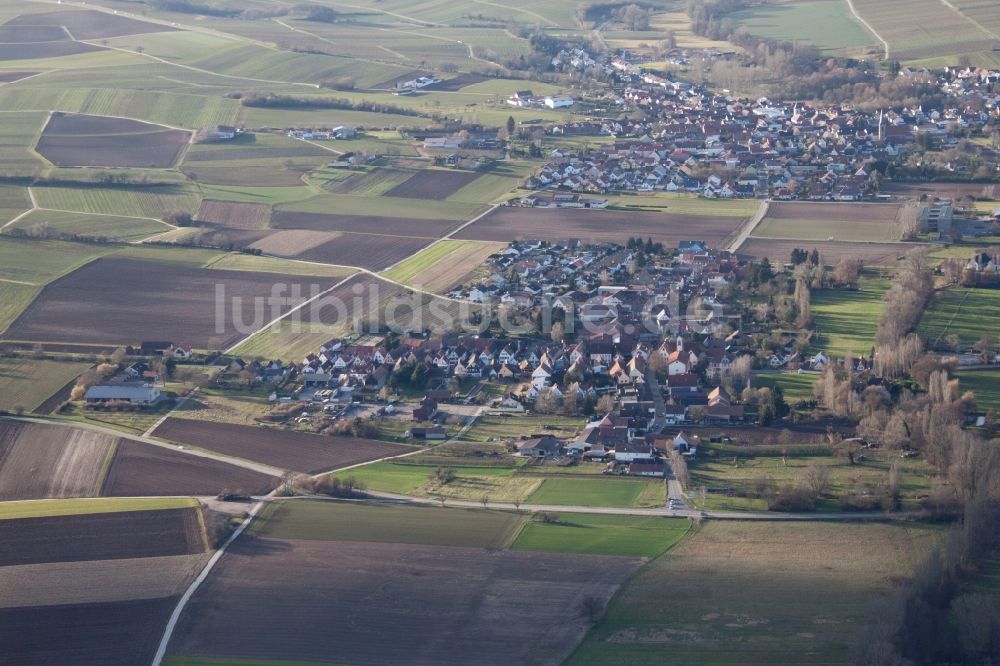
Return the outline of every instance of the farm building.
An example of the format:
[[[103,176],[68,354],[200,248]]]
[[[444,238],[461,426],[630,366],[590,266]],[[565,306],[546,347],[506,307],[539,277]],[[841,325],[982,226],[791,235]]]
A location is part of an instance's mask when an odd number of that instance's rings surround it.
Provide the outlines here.
[[[88,405],[93,405],[111,402],[125,402],[133,405],[148,406],[156,404],[161,398],[161,392],[159,388],[143,384],[139,385],[120,384],[122,385],[98,385],[90,387],[85,394],[85,400]]]
[[[414,439],[433,440],[443,440],[447,438],[447,434],[444,428],[437,426],[424,428],[414,428],[409,431],[409,435]]]
[[[524,440],[517,444],[518,453],[524,457],[546,458],[555,457],[561,454],[563,449],[562,443],[557,439],[550,437],[541,437]]]
[[[636,460],[628,465],[627,471],[629,475],[636,476],[663,477],[665,473],[666,466],[664,461],[660,460]]]

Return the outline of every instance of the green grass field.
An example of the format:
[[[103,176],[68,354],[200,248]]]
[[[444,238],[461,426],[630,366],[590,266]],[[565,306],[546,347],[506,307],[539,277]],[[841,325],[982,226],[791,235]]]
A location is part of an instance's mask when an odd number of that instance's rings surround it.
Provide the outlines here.
[[[919,508],[919,499],[930,492],[934,470],[925,462],[917,458],[901,459],[891,452],[875,451],[865,452],[865,462],[851,466],[846,459],[829,455],[789,455],[784,459],[779,455],[757,455],[750,446],[746,452],[712,454],[712,449],[710,444],[706,451],[699,450],[700,458],[690,464],[691,481],[690,488],[732,489],[734,495],[728,496],[721,492],[707,494],[704,508],[726,510],[766,510],[766,502],[752,497],[756,481],[767,480],[774,489],[785,484],[804,485],[803,474],[811,464],[829,469],[829,486],[824,497],[816,503],[819,511],[841,511],[838,497],[861,487],[875,489],[888,486],[890,464],[897,460],[903,469],[900,496],[903,508],[914,509]]]
[[[43,285],[113,250],[112,249],[94,245],[45,240],[29,240],[0,236],[0,280],[37,285]]]
[[[448,261],[447,257],[459,251],[474,242],[455,240],[442,240],[397,264],[382,274],[387,278],[394,281],[406,283],[425,270],[441,261]]]
[[[888,280],[865,278],[861,282],[858,292],[839,289],[816,290],[812,292],[811,308],[816,330],[812,346],[813,353],[821,351],[832,357],[856,356],[869,353],[874,344],[875,333],[883,307],[882,297],[890,284]]]
[[[356,504],[310,500],[288,500],[268,505],[252,528],[254,534],[262,537],[289,539],[364,541],[489,548],[506,548],[513,539],[526,517],[510,512],[419,506]]]
[[[41,291],[41,286],[4,281],[0,280],[0,333],[1,335],[31,303]]]
[[[37,408],[66,384],[91,367],[91,363],[66,361],[56,361],[44,359],[0,358],[0,410],[12,411],[21,406],[26,411],[31,411]]]
[[[194,213],[200,205],[200,195],[196,187],[180,185],[120,188],[84,187],[33,187],[32,191],[39,207],[65,211],[99,214],[121,215],[159,219],[168,211],[175,210]]]
[[[47,119],[47,112],[27,112],[9,111],[12,107],[4,105],[0,102],[0,124],[0,162],[6,172],[27,175],[33,173],[48,163],[32,150]],[[3,185],[4,189],[11,186]]]
[[[666,502],[665,484],[662,480],[648,479],[591,478],[581,477],[579,478],[545,478],[540,487],[524,501],[529,504],[540,505],[570,505],[604,507],[661,506]]]
[[[511,548],[516,550],[626,556],[655,557],[681,540],[688,531],[690,523],[687,519],[673,518],[603,515],[595,514],[562,514],[557,523],[544,523],[537,519],[527,522]]]
[[[982,371],[969,371],[956,373],[962,391],[970,390],[974,392],[977,398],[977,408],[983,411],[991,409],[1000,410],[1000,370],[986,370]]]
[[[871,619],[879,599],[895,590],[897,579],[908,576],[940,539],[941,529],[922,525],[874,524],[841,524],[834,529],[823,523],[734,522],[720,521],[706,524],[636,574],[613,599],[605,615],[566,663],[572,666],[680,664],[827,664],[848,662],[856,629]]]
[[[134,218],[119,216],[108,216],[37,209],[27,214],[9,228],[14,229],[21,229],[29,233],[66,234],[128,241],[142,239],[171,230],[171,227],[163,223],[144,218]]]
[[[304,263],[286,259],[251,255],[240,253],[230,253],[222,256],[204,267],[212,269],[272,273],[288,275],[315,276],[323,277],[346,278],[354,273],[354,269],[334,266]]]
[[[797,374],[787,373],[780,374],[759,374],[754,376],[754,384],[759,387],[768,387],[781,386],[786,402],[790,403],[802,400],[813,400],[813,387],[821,375],[810,373]]]
[[[753,238],[776,238],[806,241],[824,241],[830,238],[840,241],[873,242],[898,240],[898,233],[895,224],[891,222],[875,222],[867,220],[837,220],[810,218],[806,219],[794,219],[765,217],[753,231]]]
[[[44,517],[137,511],[143,511],[197,507],[199,502],[193,498],[87,498],[30,500],[6,502],[0,503],[0,519],[11,519]]]
[[[481,416],[463,436],[464,440],[476,442],[501,441],[518,439],[522,435],[546,434],[559,438],[568,438],[576,435],[585,426],[585,419],[578,417],[570,417],[554,415],[533,415],[493,416]]]
[[[939,341],[951,335],[959,335],[963,346],[970,346],[984,336],[995,338],[1000,327],[1000,290],[959,288],[955,286],[937,294],[921,320],[918,331],[928,345],[932,346]]]

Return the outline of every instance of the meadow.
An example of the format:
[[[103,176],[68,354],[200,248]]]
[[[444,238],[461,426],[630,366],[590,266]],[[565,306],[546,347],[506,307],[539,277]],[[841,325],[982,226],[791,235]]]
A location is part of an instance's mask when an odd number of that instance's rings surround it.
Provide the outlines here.
[[[655,557],[676,544],[689,532],[690,520],[680,518],[618,516],[573,513],[559,516],[556,522],[546,522],[537,517],[526,523],[511,548],[515,550],[523,550],[637,557]]]
[[[813,291],[810,309],[816,326],[811,348],[815,352],[822,351],[829,356],[841,358],[851,356],[867,355],[872,349],[879,318],[883,308],[882,298],[889,285],[889,280],[873,278],[863,278],[858,290],[828,289]]]
[[[758,374],[754,377],[755,386],[771,388],[775,386],[781,387],[786,402],[791,403],[802,400],[808,401],[813,399],[813,388],[818,380],[820,375],[816,373],[805,373],[801,374],[788,373]]]
[[[970,346],[985,336],[995,337],[1000,324],[1000,291],[994,290],[953,287],[935,294],[932,304],[925,313],[918,328],[918,332],[928,345],[933,347],[948,337],[957,334],[964,348]]]
[[[485,511],[468,509],[377,504],[351,504],[304,500],[285,501],[268,505],[252,528],[252,534],[263,538],[338,541],[359,541],[496,548],[506,547],[520,528],[524,516],[509,512]]]
[[[942,534],[937,527],[897,524],[842,524],[833,529],[823,523],[736,522],[720,521],[705,524],[675,547],[639,571],[614,598],[605,615],[567,662],[572,666],[615,663],[639,664],[690,663],[748,664],[787,663],[791,655],[796,664],[848,662],[854,630],[872,617],[877,600],[894,589],[896,579],[908,576]]]
[[[91,367],[92,363],[20,358],[1,358],[0,363],[0,411],[14,411],[20,408],[29,412],[34,410],[65,385]]]
[[[960,382],[960,387],[963,392],[971,390],[975,393],[977,409],[981,411],[994,410],[1000,411],[1000,370],[986,370],[982,371],[975,371],[957,372],[956,376]]]

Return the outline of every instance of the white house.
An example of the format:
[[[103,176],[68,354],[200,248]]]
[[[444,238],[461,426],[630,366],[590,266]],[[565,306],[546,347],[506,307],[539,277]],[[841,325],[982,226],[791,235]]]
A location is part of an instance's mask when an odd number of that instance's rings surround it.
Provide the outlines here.
[[[571,97],[563,96],[546,96],[543,101],[544,105],[548,108],[553,109],[570,107],[574,105],[574,101]]]

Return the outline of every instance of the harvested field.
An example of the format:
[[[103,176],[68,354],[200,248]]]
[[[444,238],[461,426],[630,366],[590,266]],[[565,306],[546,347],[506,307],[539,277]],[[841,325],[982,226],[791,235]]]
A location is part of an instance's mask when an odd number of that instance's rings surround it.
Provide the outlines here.
[[[725,216],[673,215],[669,213],[662,213],[602,210],[517,208],[502,206],[456,234],[455,238],[461,239],[509,242],[515,240],[545,240],[555,242],[576,239],[586,242],[612,242],[623,243],[631,236],[649,237],[669,247],[675,247],[679,241],[688,239],[703,240],[718,247],[746,221],[743,217]]]
[[[31,60],[51,58],[103,50],[101,47],[68,40],[62,41],[13,44],[0,44],[0,61],[19,60]]]
[[[239,491],[249,494],[265,494],[279,485],[279,479],[215,460],[197,457],[151,445],[124,439],[119,442],[115,455],[107,472],[101,491],[101,496],[116,497],[195,495],[217,495],[221,490]]]
[[[131,666],[150,663],[155,653],[164,628],[177,601],[176,597],[156,599],[102,603],[89,603],[0,609],[0,642],[4,647],[4,658],[15,664],[46,666],[53,664],[73,664],[77,666]]]
[[[293,228],[335,231],[385,234],[395,238],[404,237],[439,238],[458,226],[460,222],[442,219],[416,219],[400,217],[385,217],[374,215],[349,215],[277,210],[272,215],[272,226],[279,228]],[[379,204],[373,198],[372,207],[377,208]]]
[[[195,216],[196,220],[217,224],[224,227],[240,229],[257,229],[266,228],[270,217],[270,208],[263,204],[241,203],[210,200],[204,200]]]
[[[209,349],[224,348],[276,316],[269,305],[255,315],[254,300],[271,296],[275,275],[256,275],[244,272],[192,268],[181,264],[104,257],[46,286],[40,295],[9,328],[7,337],[24,340],[133,344],[145,339],[173,339],[187,341],[196,348]],[[334,283],[332,278],[302,278],[283,281],[289,291],[297,287],[307,295],[313,286],[324,290]],[[226,313],[217,313],[217,289],[224,289]],[[273,306],[280,312],[288,311],[289,305]],[[222,314],[221,328],[216,320]]]
[[[0,566],[93,560],[121,559],[203,553],[206,549],[199,508],[186,508],[11,519],[0,520],[0,539],[6,546],[0,553]]]
[[[412,255],[431,243],[433,239],[386,236],[379,234],[342,233],[321,244],[297,254],[294,258],[337,265],[355,266],[376,271],[382,270]]]
[[[191,136],[189,132],[133,120],[78,114],[55,113],[50,118],[37,144],[37,151],[56,166],[150,167],[155,168],[169,168],[175,164]]]
[[[831,239],[839,241],[870,242],[898,240],[900,230],[896,222],[902,209],[899,205],[885,204],[777,202],[769,206],[767,215],[753,231],[753,237],[815,241]]]
[[[452,78],[426,87],[422,90],[432,90],[454,92],[458,91],[465,87],[486,81],[488,77],[482,75],[470,73],[464,73]]]
[[[252,243],[248,247],[258,250],[266,254],[287,257],[295,257],[339,237],[339,233],[301,229],[286,229],[272,232],[260,239]]]
[[[74,428],[7,421],[0,421],[0,500],[15,500],[96,496],[101,474],[115,444],[116,437],[96,432]]]
[[[1000,197],[1000,187],[991,183],[949,183],[945,182],[937,183],[928,182],[922,183],[896,183],[892,182],[881,185],[880,191],[885,194],[890,194],[896,197],[918,199],[922,194],[946,198],[957,198],[963,195],[993,199]]]
[[[879,266],[892,266],[900,256],[920,244],[909,243],[847,242],[829,241],[801,241],[749,238],[738,249],[739,254],[758,259],[766,257],[770,260],[787,261],[793,249],[800,248],[810,251],[815,248],[819,251],[825,265],[835,265],[841,258],[861,258],[866,265]]]
[[[323,661],[361,665],[395,663],[445,665],[530,663],[558,664],[570,654],[590,623],[574,609],[593,596],[603,605],[642,560],[617,557],[534,553],[404,544],[261,539],[252,537],[237,540],[208,580],[193,597],[180,622],[168,652],[176,656]]]
[[[75,603],[95,603],[160,598],[181,594],[193,578],[200,572],[210,555],[206,553],[123,559],[16,565],[0,567],[0,608],[57,605],[71,600]]]
[[[63,26],[71,33],[74,39],[89,40],[158,32],[176,31],[176,28],[129,18],[122,16],[94,10],[73,10],[44,13],[23,14],[7,22],[5,26]]]
[[[384,196],[420,199],[442,200],[447,198],[465,186],[478,179],[480,174],[476,172],[451,170],[425,169],[415,174],[402,183],[385,193]]]
[[[317,473],[411,451],[411,447],[358,438],[328,436],[285,430],[201,421],[170,417],[152,433],[155,437],[295,471]]]
[[[0,25],[0,43],[18,43],[47,42],[69,40],[69,34],[59,26],[26,26]]]

